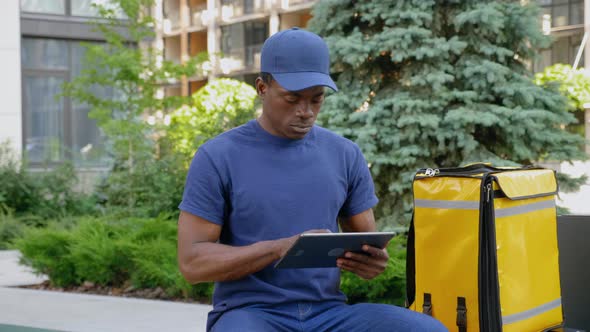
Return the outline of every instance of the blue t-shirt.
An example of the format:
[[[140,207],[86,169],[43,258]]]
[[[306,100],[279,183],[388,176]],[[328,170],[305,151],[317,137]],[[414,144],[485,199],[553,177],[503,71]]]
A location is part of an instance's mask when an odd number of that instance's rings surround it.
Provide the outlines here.
[[[355,215],[374,206],[378,201],[375,195],[373,182],[366,162],[358,146],[351,141],[316,125],[303,139],[295,140],[274,136],[265,131],[255,119],[246,124],[224,133],[202,145],[195,155],[189,170],[180,209],[222,226],[220,243],[235,246],[245,246],[261,241],[289,237],[311,229],[330,229],[333,233],[338,231],[337,218]],[[232,308],[253,305],[285,303],[295,301],[345,301],[345,297],[339,289],[340,273],[339,268],[299,269],[274,269],[272,264],[264,269],[239,280],[216,283],[213,299],[214,311],[219,313]]]

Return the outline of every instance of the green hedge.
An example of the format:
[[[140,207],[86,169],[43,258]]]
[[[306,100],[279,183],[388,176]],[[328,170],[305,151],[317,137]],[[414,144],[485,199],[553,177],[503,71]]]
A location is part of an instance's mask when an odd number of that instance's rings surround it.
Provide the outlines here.
[[[211,297],[212,283],[192,285],[185,281],[178,269],[176,254],[176,221],[167,216],[155,218],[133,218],[118,220],[108,216],[99,218],[93,217],[81,219],[78,224],[69,229],[53,223],[45,228],[34,228],[26,230],[22,238],[15,240],[15,247],[23,254],[23,262],[31,267],[37,272],[48,275],[52,284],[61,287],[77,286],[89,281],[102,286],[126,287],[130,285],[137,289],[161,287],[169,296],[199,299]]]
[[[212,292],[212,283],[192,285],[185,281],[178,269],[176,253],[177,229],[176,220],[167,216],[161,216],[157,218],[121,218],[110,216],[101,218],[89,217],[80,219],[76,225],[64,227],[64,223],[51,223],[48,227],[26,229],[23,237],[15,241],[15,246],[23,253],[23,261],[38,272],[48,275],[53,285],[61,287],[76,286],[88,281],[104,286],[125,287],[132,286],[137,289],[162,287],[169,296],[188,298],[199,300],[210,299]],[[350,303],[367,302],[403,305],[405,298],[405,238],[400,236],[394,239],[387,248],[391,258],[389,266],[383,274],[370,281],[364,280],[348,272],[342,274],[341,288],[348,297]]]
[[[6,213],[0,212],[0,250],[10,249],[14,240],[22,235],[26,226],[21,220],[14,216],[10,213]]]
[[[349,303],[369,302],[370,303],[384,303],[393,304],[401,306],[405,305],[406,294],[405,290],[406,284],[405,268],[406,254],[406,236],[398,236],[393,239],[387,248],[390,258],[388,266],[382,274],[371,280],[365,280],[352,273],[345,271],[342,273],[341,282],[342,291],[347,295]]]

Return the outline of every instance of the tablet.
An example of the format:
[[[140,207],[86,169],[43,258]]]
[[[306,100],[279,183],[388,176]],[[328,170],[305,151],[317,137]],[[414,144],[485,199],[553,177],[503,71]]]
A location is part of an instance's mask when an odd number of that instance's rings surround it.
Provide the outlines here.
[[[397,233],[393,232],[352,232],[348,233],[307,233],[301,234],[297,240],[290,248],[284,256],[275,264],[275,268],[308,268],[337,267],[336,262],[337,258],[341,257],[348,251],[363,253],[362,246],[366,244],[380,248],[384,248],[388,242]]]

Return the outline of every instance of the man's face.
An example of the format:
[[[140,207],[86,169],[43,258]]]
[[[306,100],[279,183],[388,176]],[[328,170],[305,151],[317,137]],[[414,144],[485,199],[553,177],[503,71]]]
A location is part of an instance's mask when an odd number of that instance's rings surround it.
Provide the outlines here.
[[[263,113],[261,119],[264,128],[273,135],[293,139],[301,139],[309,132],[314,124],[324,100],[324,86],[317,86],[298,91],[289,91],[280,86],[274,79],[269,85],[258,78],[256,82],[258,93],[262,100],[263,108]]]

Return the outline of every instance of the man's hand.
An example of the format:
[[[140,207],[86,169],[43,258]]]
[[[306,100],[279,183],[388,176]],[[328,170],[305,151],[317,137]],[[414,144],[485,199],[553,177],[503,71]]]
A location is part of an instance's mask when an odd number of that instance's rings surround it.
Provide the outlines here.
[[[293,236],[286,238],[275,240],[276,245],[277,244],[280,255],[282,258],[297,240],[300,236],[301,234],[298,234]],[[302,234],[306,233],[330,233],[331,231],[327,229],[312,229],[302,233]]]
[[[338,258],[337,262],[337,266],[342,269],[354,273],[360,277],[368,280],[374,278],[383,272],[387,266],[389,258],[386,248],[381,249],[367,245],[363,245],[363,253],[346,252],[343,257]]]

